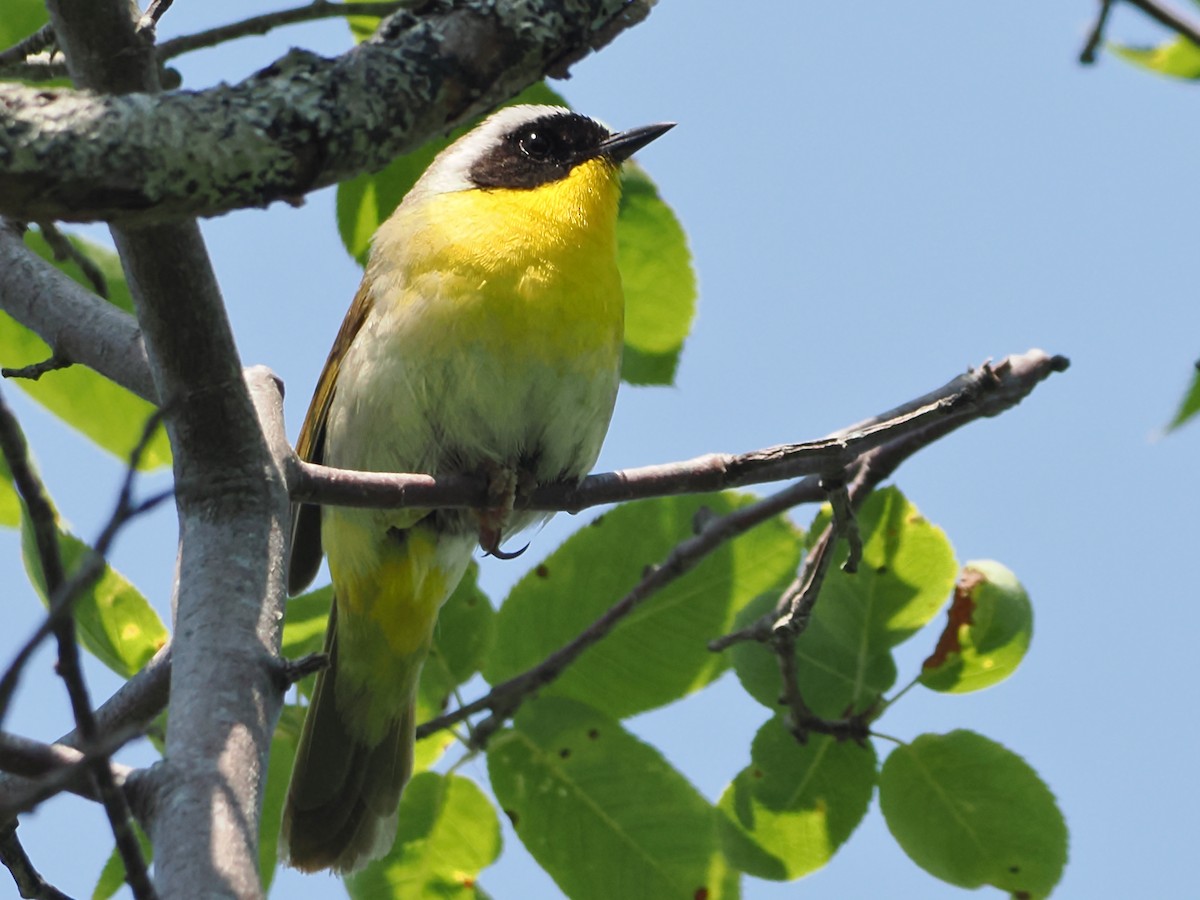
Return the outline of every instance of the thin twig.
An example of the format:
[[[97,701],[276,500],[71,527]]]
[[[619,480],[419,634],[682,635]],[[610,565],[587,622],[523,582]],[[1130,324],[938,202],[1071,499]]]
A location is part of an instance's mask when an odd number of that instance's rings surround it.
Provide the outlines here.
[[[816,478],[807,478],[772,495],[729,514],[706,521],[697,534],[676,546],[661,564],[649,567],[641,581],[628,593],[570,642],[530,669],[496,686],[486,695],[449,713],[422,724],[416,731],[420,738],[463,721],[476,712],[487,710],[492,714],[474,727],[471,740],[472,746],[483,747],[489,738],[532,692],[552,682],[586,650],[606,636],[627,616],[648,598],[692,569],[708,555],[727,542],[799,504],[821,500],[825,495]]]
[[[39,380],[41,376],[49,372],[61,370],[73,366],[72,361],[53,352],[50,357],[40,362],[17,368],[0,367],[0,376],[7,378],[20,378],[35,381]]]
[[[1090,31],[1086,42],[1080,53],[1079,60],[1081,64],[1090,65],[1096,61],[1098,50],[1104,40],[1104,34],[1114,0],[1100,0],[1100,8],[1096,19]]]
[[[67,79],[69,75],[65,62],[60,54],[57,54],[45,61],[37,59],[0,65],[0,78],[37,83]]]
[[[51,590],[48,577],[46,581],[48,613],[45,619],[20,649],[0,680],[0,723],[1,725],[24,666],[43,641],[53,633],[57,622],[62,618],[70,618],[75,600],[85,592],[103,572],[107,554],[119,530],[131,520],[154,508],[174,494],[172,490],[165,490],[137,503],[132,500],[133,481],[142,455],[163,415],[160,411],[151,417],[132,454],[114,511],[93,546],[91,553],[68,580]],[[0,416],[8,409],[0,398]]]
[[[933,428],[947,421],[965,421],[998,414],[1016,402],[1050,372],[1064,370],[1069,363],[1065,358],[1033,350],[992,365],[986,363],[957,377],[936,390],[820,440],[776,446],[743,454],[709,454],[689,460],[592,475],[577,483],[563,482],[538,486],[528,496],[517,496],[516,508],[576,512],[592,506],[654,497],[703,492],[790,479],[812,474],[836,476],[869,450]],[[487,481],[482,477],[379,473],[336,469],[292,459],[288,484],[292,500],[340,506],[372,508],[482,508],[487,506]]]
[[[42,236],[50,247],[56,260],[60,262],[67,261],[75,263],[80,269],[96,294],[105,299],[110,297],[106,278],[96,263],[86,254],[81,251],[52,223],[39,222],[38,226]]]
[[[1139,9],[1148,16],[1160,24],[1174,31],[1200,46],[1200,24],[1167,5],[1156,0],[1124,0],[1129,4]]]
[[[321,0],[316,0],[298,7],[263,14],[237,22],[163,42],[157,48],[158,60],[162,62],[188,52],[209,47],[242,37],[264,34],[278,27],[297,23],[337,17],[366,16],[383,18],[411,4],[412,0],[384,3],[362,2],[332,3]]]
[[[17,823],[14,819],[6,823],[0,824],[0,860],[12,875],[20,896],[29,900],[70,900],[69,896],[48,883],[38,872],[25,852],[16,833]]]
[[[785,589],[772,611],[744,628],[711,641],[708,647],[715,652],[737,643],[750,640],[769,643],[778,660],[782,683],[781,703],[788,707],[790,730],[802,743],[810,732],[829,734],[839,739],[865,740],[871,720],[878,714],[877,703],[837,720],[827,720],[815,715],[803,698],[796,675],[795,648],[797,639],[807,627],[834,554],[837,538],[846,535],[853,522],[853,511],[859,508],[871,491],[912,455],[977,417],[948,418],[922,432],[906,434],[895,441],[865,453],[850,470],[850,481],[847,487],[837,486],[833,500],[834,516],[814,545],[795,580]],[[992,370],[998,379],[1011,375],[1028,379],[1024,392],[1009,396],[1009,406],[1014,405],[1049,373],[1066,369],[1067,361],[1059,357],[1047,357],[1031,361],[1028,356],[1021,360],[1006,359]],[[858,538],[850,538],[854,555],[853,545]]]
[[[0,66],[4,66],[25,61],[29,57],[37,54],[53,46],[57,40],[51,23],[47,23],[32,34],[22,39],[12,46],[0,52]]]
[[[92,769],[99,761],[107,765],[117,786],[122,789],[135,770],[127,766],[112,762],[110,756],[131,741],[142,736],[142,732],[131,726],[108,733],[93,746],[84,750],[57,743],[49,745],[8,734],[0,734],[0,762],[6,771],[26,779],[19,789],[7,792],[0,806],[0,822],[8,821],[64,791],[70,791],[91,800],[102,801],[92,776]]]
[[[95,746],[97,730],[88,690],[81,668],[72,608],[76,593],[69,590],[78,580],[66,581],[59,552],[57,515],[30,463],[27,446],[18,422],[0,397],[0,444],[34,532],[39,561],[47,596],[53,598],[47,620],[58,644],[58,673],[66,685],[80,738],[85,747]],[[126,879],[137,900],[156,897],[134,829],[129,804],[116,783],[108,758],[101,755],[87,763],[100,795],[119,851],[126,868]],[[146,428],[133,454],[120,495],[117,512],[109,522],[119,519],[126,522],[130,514],[133,472],[158,423],[157,413]],[[120,526],[111,527],[105,547]],[[8,682],[10,673],[15,671],[15,662],[3,679]]]

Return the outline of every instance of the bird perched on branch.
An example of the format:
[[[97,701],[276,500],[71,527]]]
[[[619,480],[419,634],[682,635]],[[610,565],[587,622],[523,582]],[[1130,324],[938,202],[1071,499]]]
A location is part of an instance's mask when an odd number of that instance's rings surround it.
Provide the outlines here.
[[[296,508],[292,537],[288,588],[294,593],[309,585],[326,553],[335,597],[325,641],[330,665],[319,674],[302,732],[283,819],[281,856],[297,869],[351,872],[389,851],[395,835],[398,801],[413,768],[414,700],[439,609],[464,574],[476,543],[498,557],[504,540],[540,516],[512,511],[516,492],[529,485],[584,477],[598,456],[614,405],[622,357],[624,302],[615,250],[620,164],[672,126],[663,123],[614,134],[593,119],[553,106],[512,106],[494,114],[439,155],[375,235],[365,275],[325,364],[296,446],[303,460],[351,470],[486,475],[494,507],[480,510]]]

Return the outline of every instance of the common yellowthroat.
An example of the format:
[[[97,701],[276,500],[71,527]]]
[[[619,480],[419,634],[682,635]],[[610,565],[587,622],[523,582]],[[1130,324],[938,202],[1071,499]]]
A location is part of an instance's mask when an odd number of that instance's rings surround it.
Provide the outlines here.
[[[281,855],[302,870],[354,871],[391,849],[400,795],[413,769],[414,699],[439,609],[462,578],[476,543],[498,556],[505,538],[539,518],[538,514],[511,512],[516,486],[582,478],[594,464],[609,423],[618,386],[623,342],[624,298],[615,255],[620,166],[625,159],[673,126],[663,123],[614,134],[592,119],[555,106],[511,106],[496,113],[441,153],[375,234],[364,277],[323,369],[296,446],[302,459],[336,467],[369,471],[484,474],[494,489],[496,507],[488,510],[377,510],[300,506],[294,513],[289,578],[292,593],[307,587],[327,554],[335,596],[325,641],[331,664],[319,674],[302,732],[283,819]]]

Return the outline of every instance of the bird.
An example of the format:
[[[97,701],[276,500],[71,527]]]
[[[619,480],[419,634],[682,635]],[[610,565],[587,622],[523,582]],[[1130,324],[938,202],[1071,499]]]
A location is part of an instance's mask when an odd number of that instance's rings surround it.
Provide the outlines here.
[[[343,469],[482,476],[489,487],[487,509],[364,509],[300,504],[294,508],[287,585],[293,595],[309,585],[327,556],[334,596],[326,634],[327,666],[318,674],[301,733],[281,826],[280,857],[298,870],[352,873],[389,851],[395,837],[400,796],[413,770],[415,692],[440,608],[462,578],[477,544],[493,556],[510,557],[503,541],[547,515],[512,509],[517,494],[538,484],[581,480],[596,462],[614,408],[622,359],[624,299],[617,261],[616,227],[622,162],[675,125],[667,122],[614,133],[594,118],[555,106],[514,105],[497,111],[438,155],[374,235],[364,275],[317,383],[296,447],[300,459]]]

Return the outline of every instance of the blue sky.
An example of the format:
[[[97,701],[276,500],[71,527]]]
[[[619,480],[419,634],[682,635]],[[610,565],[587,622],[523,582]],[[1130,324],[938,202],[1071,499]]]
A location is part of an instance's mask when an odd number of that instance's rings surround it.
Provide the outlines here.
[[[1017,572],[1035,603],[1035,633],[1030,655],[1013,679],[979,694],[948,698],[913,690],[887,717],[885,731],[903,738],[969,726],[1023,754],[1054,790],[1071,828],[1070,861],[1057,897],[1180,896],[1195,879],[1190,863],[1200,820],[1194,750],[1200,741],[1186,680],[1200,627],[1195,581],[1198,425],[1160,439],[1200,352],[1200,306],[1195,302],[1196,88],[1144,75],[1109,57],[1089,70],[1075,62],[1096,3],[770,3],[663,0],[648,19],[556,86],[576,107],[621,128],[671,118],[680,126],[640,156],[687,229],[700,281],[700,311],[673,389],[624,389],[600,466],[606,469],[817,437],[939,385],[968,366],[1036,346],[1071,357],[1072,366],[1011,413],[960,432],[901,468],[895,483],[951,538],[959,559],[996,558]],[[267,364],[285,379],[292,435],[359,275],[335,236],[331,190],[304,205],[227,215],[204,225],[245,362]],[[659,746],[712,799],[746,762],[748,741],[767,714],[728,678],[674,708],[637,718],[630,727]],[[949,898],[959,896],[904,857],[875,809],[827,869],[793,885],[745,881],[747,898]],[[82,536],[94,535],[110,509],[121,470],[9,388],[56,500]],[[98,809],[65,797],[21,825],[27,849],[49,878],[70,894],[88,894],[111,847]],[[284,31],[178,61],[189,88],[241,78],[295,44],[333,54],[349,43],[345,27],[335,22]],[[174,556],[173,517],[167,512],[132,526],[119,542],[114,562],[165,611]],[[33,666],[7,728],[45,739],[68,728],[69,710],[44,653]],[[536,900],[560,896],[508,833],[505,857],[480,880],[497,900]],[[495,597],[578,523],[563,515],[541,533],[524,561],[484,563],[483,583]],[[222,1],[172,6],[160,31],[165,38],[247,15],[246,4]],[[0,648],[3,659],[37,620],[34,600],[13,594]],[[287,874],[275,895],[300,898],[341,896],[336,880]],[[1109,33],[1136,39],[1156,33],[1119,6]],[[0,534],[0,578],[21,578],[15,538]],[[930,634],[900,665],[911,673],[934,638]],[[91,667],[97,697],[114,688],[114,679]],[[483,781],[482,761],[461,770]]]

